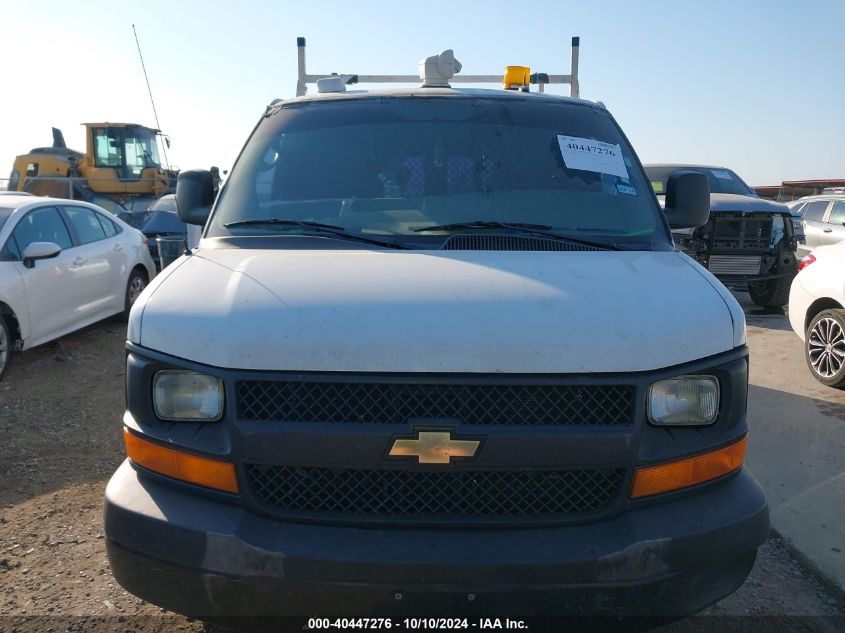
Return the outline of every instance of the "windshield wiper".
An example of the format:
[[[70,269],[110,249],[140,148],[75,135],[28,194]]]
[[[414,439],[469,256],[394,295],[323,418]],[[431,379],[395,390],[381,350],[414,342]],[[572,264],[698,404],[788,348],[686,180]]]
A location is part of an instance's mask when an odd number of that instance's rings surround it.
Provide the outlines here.
[[[255,218],[253,219],[239,220],[224,224],[224,228],[229,228],[243,226],[257,226],[264,225],[287,226],[311,229],[323,233],[333,235],[342,239],[360,242],[397,249],[406,249],[409,247],[392,242],[385,241],[367,237],[349,232],[342,227],[335,225],[317,222],[276,218]]]
[[[525,233],[544,236],[555,240],[566,241],[605,250],[622,250],[614,243],[606,243],[593,241],[552,231],[551,226],[547,225],[524,223],[516,223],[492,221],[470,221],[466,222],[435,225],[413,229],[416,232],[441,230],[445,231],[476,228],[496,228],[513,230]]]
[[[339,230],[344,230],[343,227],[335,225],[321,223],[317,222],[275,218],[255,218],[251,219],[232,221],[223,225],[227,228],[238,226],[263,225],[276,225],[299,226],[314,228],[323,228]]]

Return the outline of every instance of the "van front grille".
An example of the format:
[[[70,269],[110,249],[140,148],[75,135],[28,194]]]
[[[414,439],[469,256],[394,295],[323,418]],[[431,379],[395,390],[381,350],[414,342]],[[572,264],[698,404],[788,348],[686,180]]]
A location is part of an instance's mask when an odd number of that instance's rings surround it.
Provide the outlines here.
[[[618,469],[539,471],[469,471],[429,472],[406,470],[373,470],[338,468],[294,467],[267,465],[246,465],[249,484],[256,496],[264,503],[279,511],[328,515],[336,518],[391,517],[428,518],[447,517],[547,517],[575,515],[594,512],[607,506],[620,492],[626,471]]]
[[[470,425],[565,425],[628,426],[633,424],[636,395],[636,386],[614,384],[568,385],[456,384],[452,383],[312,382],[262,380],[243,380],[236,383],[238,419],[246,420],[311,422],[404,424],[419,418],[455,420]]]

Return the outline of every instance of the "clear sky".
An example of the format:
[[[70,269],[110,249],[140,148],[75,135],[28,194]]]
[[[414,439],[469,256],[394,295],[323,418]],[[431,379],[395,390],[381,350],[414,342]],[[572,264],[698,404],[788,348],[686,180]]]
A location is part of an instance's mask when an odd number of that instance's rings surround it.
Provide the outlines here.
[[[274,98],[294,96],[296,77],[296,35],[308,38],[308,72],[414,74],[421,58],[452,47],[466,74],[498,74],[506,64],[529,65],[534,72],[569,73],[570,36],[581,36],[581,97],[604,102],[623,127],[643,162],[696,162],[731,166],[752,185],[775,184],[785,179],[845,178],[845,0],[644,0],[480,2],[427,0],[281,1],[64,1],[0,2],[0,57],[4,62],[0,109],[0,177],[7,177],[15,155],[51,143],[50,126],[62,127],[69,147],[85,150],[82,121],[122,121],[155,125],[131,27],[136,24],[163,131],[171,136],[170,162],[183,169],[217,166],[228,170],[266,104]],[[568,95],[568,85],[551,89]]]

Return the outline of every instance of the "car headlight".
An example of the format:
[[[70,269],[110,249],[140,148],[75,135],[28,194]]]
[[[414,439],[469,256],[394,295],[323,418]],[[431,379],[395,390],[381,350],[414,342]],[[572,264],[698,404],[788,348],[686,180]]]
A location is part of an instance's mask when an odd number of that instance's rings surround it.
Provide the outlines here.
[[[219,378],[197,372],[185,370],[163,370],[156,373],[153,380],[153,404],[157,418],[168,421],[215,421],[220,419],[223,413],[224,395],[223,383]]]
[[[649,391],[648,404],[648,420],[655,425],[678,425],[691,426],[712,424],[716,419],[719,410],[720,392],[718,380],[712,376],[688,375],[661,381],[652,385]]]

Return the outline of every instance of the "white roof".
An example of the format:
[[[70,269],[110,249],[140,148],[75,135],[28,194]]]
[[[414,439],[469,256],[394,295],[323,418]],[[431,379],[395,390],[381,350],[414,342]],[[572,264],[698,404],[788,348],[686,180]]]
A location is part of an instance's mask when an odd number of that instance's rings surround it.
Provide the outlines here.
[[[0,208],[9,209],[15,209],[30,203],[32,203],[47,199],[48,198],[40,198],[28,193],[9,191],[2,191],[0,194]]]
[[[275,100],[272,105],[314,101],[359,99],[390,96],[395,97],[426,97],[439,96],[473,98],[496,98],[520,100],[539,100],[577,103],[603,109],[602,105],[587,100],[549,93],[530,92],[526,93],[521,91],[471,88],[443,88],[435,87],[427,88],[417,87],[415,88],[396,88],[365,90],[349,90],[341,92],[312,93],[285,100]]]
[[[104,211],[101,207],[84,201],[55,198],[44,196],[35,196],[27,193],[15,192],[0,192],[0,209],[11,210],[42,206],[52,204],[85,206],[97,210]],[[109,216],[113,215],[106,211]]]
[[[805,196],[793,201],[794,203],[810,201],[817,200],[841,200],[845,199],[845,193],[833,192],[828,193],[823,193],[807,196]]]

